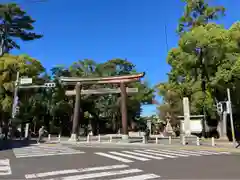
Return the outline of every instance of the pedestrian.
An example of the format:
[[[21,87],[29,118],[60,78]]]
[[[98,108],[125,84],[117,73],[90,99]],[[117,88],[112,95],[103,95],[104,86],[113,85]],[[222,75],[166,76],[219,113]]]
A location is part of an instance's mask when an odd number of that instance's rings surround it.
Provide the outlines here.
[[[44,126],[42,126],[39,130],[39,135],[38,136],[37,143],[40,144],[40,142],[45,132],[47,132],[44,128]]]
[[[146,139],[148,142],[150,135],[150,129],[148,127],[145,129],[145,133]]]
[[[29,129],[28,136],[28,140],[32,140],[31,139],[32,132],[30,127]]]

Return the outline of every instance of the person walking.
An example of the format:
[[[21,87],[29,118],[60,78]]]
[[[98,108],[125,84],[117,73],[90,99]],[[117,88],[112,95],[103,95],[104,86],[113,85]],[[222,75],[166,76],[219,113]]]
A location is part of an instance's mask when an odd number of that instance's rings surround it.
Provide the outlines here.
[[[150,129],[147,127],[145,130],[145,135],[146,141],[148,141],[150,136]]]
[[[39,135],[38,136],[37,143],[40,144],[40,140],[41,141],[43,136],[45,132],[47,132],[44,128],[44,126],[42,126],[39,130]]]

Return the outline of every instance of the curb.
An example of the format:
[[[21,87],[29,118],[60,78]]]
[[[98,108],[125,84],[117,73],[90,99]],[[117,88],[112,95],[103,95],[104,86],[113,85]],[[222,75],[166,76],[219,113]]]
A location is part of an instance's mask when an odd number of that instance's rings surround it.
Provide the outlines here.
[[[186,150],[204,150],[213,151],[224,152],[222,151],[227,152],[240,153],[240,149],[229,148],[223,147],[205,147],[207,146],[203,147],[196,147],[186,146],[184,147],[179,147],[179,149]]]

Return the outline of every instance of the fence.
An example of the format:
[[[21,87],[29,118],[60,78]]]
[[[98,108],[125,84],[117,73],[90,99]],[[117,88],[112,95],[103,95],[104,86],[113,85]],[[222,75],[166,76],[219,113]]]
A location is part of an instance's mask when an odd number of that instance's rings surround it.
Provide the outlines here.
[[[129,133],[129,142],[132,143],[140,143],[147,144],[145,143],[154,144],[164,144],[171,145],[175,144],[190,145],[196,145],[198,146],[203,145],[216,146],[215,138],[213,137],[210,139],[205,140],[195,136],[191,136],[185,137],[187,136],[175,137],[170,136],[166,137],[162,137],[161,135],[151,135],[150,137],[146,137],[144,133],[140,132],[141,133]],[[96,135],[98,136],[89,135],[85,137],[79,137],[78,142],[81,143],[118,143],[122,141],[122,135],[120,134],[109,134],[105,135]],[[52,137],[49,133],[47,140],[48,142],[57,143],[63,141],[68,141],[69,137],[61,137],[60,135]]]

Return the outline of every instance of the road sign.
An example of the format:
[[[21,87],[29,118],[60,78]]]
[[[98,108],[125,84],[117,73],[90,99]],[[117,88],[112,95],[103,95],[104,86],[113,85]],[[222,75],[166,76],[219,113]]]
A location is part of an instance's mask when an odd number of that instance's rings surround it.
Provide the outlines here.
[[[115,89],[107,88],[103,88],[101,89],[93,89],[83,90],[82,89],[81,94],[116,94],[121,93],[121,92],[120,88]],[[136,93],[138,92],[138,88],[126,88],[126,92],[129,93]],[[69,90],[65,93],[67,96],[71,96],[76,95],[76,91],[74,90]]]
[[[21,77],[20,82],[21,85],[26,84],[32,84],[32,78],[22,78]]]
[[[230,110],[231,106],[231,105],[229,101],[226,101],[226,110],[227,114],[230,114],[231,108]]]

